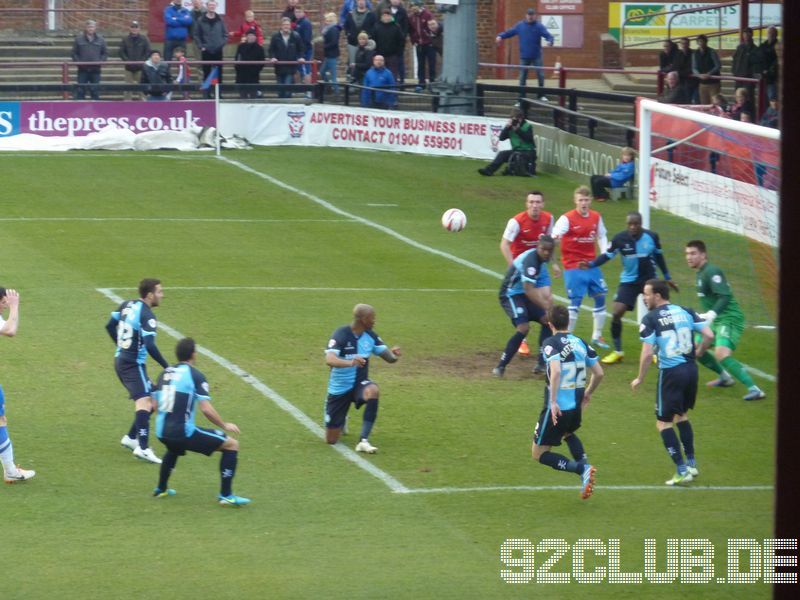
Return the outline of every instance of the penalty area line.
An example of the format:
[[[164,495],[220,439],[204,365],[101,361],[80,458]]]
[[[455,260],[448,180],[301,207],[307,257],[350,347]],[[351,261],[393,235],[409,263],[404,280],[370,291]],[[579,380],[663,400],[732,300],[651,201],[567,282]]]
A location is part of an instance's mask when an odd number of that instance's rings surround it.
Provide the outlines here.
[[[228,164],[264,180],[278,187],[306,198],[316,204],[343,217],[351,219],[388,235],[414,248],[446,259],[489,276],[502,281],[504,275],[450,253],[431,247],[406,236],[390,228],[360,216],[344,210],[318,196],[295,187],[265,173],[261,172],[238,161],[220,155],[218,159]],[[749,372],[761,378],[773,382],[777,381],[775,376],[741,363]],[[569,299],[553,293],[554,298],[564,303],[568,303]],[[631,319],[624,318],[623,320],[638,327],[639,323]],[[581,305],[581,310],[592,311],[590,307]]]
[[[409,488],[403,493],[410,494],[448,494],[459,493],[516,491],[529,492],[564,491],[579,491],[580,486],[553,485],[555,486],[502,486],[468,487],[413,488]],[[714,485],[702,486],[678,486],[672,487],[664,485],[595,485],[595,491],[670,491],[678,489],[688,491],[729,491],[733,492],[756,491],[773,491],[773,486],[767,485],[735,486],[718,486]]]
[[[485,288],[462,289],[452,288],[379,288],[357,287],[309,287],[287,286],[169,286],[168,291],[286,291],[295,292],[299,291],[312,292],[390,292],[435,293],[439,292],[446,293],[496,293],[497,289]],[[113,291],[136,291],[132,288],[126,287],[118,288],[111,287],[102,289]]]
[[[279,408],[283,410],[320,440],[325,441],[325,432],[323,428],[293,404],[257,378],[240,367],[205,347],[198,345],[197,351],[242,380],[270,400]],[[360,456],[341,442],[330,446],[343,457],[379,480],[396,493],[407,493],[409,489],[392,476]],[[125,300],[114,293],[108,288],[95,288],[98,292],[113,302],[120,304]],[[178,340],[187,337],[175,329],[159,321],[159,329]]]

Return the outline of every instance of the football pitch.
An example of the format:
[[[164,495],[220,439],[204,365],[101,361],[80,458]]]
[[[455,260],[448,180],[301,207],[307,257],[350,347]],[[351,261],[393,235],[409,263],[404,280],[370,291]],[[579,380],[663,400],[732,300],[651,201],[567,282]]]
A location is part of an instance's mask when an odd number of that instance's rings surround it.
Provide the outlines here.
[[[479,161],[333,149],[264,148],[223,154],[123,153],[6,154],[0,213],[3,285],[21,291],[21,322],[18,337],[0,339],[9,431],[21,467],[37,469],[36,479],[2,489],[4,598],[297,598],[498,598],[620,596],[652,598],[688,592],[692,598],[768,597],[769,584],[729,584],[728,539],[764,540],[772,536],[776,346],[774,324],[774,300],[755,251],[743,240],[660,214],[654,218],[672,275],[682,288],[672,301],[697,308],[693,273],[683,261],[683,244],[693,237],[707,240],[710,260],[726,271],[749,322],[736,356],[751,368],[768,399],[746,404],[744,386],[711,390],[702,385],[714,375],[703,368],[693,421],[700,478],[681,490],[663,485],[674,470],[654,425],[655,369],[639,392],[630,392],[640,349],[635,323],[624,324],[625,364],[610,366],[584,417],[580,436],[598,473],[595,495],[582,502],[578,477],[532,462],[530,438],[542,404],[544,382],[531,374],[534,358],[515,357],[502,381],[489,374],[513,329],[496,301],[504,267],[498,244],[507,219],[523,209],[526,191],[539,188],[556,217],[571,208],[575,182],[543,174],[536,179],[478,176]],[[183,456],[169,482],[178,495],[167,499],[151,498],[159,467],[135,460],[118,442],[132,420],[132,405],[113,370],[113,344],[103,327],[119,300],[133,298],[143,277],[159,277],[164,287],[157,344],[172,363],[176,338],[191,335],[203,349],[196,366],[207,376],[216,410],[242,429],[234,492],[253,501],[239,510],[217,506],[218,457]],[[350,432],[335,448],[323,443],[322,417],[328,374],[323,351],[333,330],[349,322],[354,303],[371,303],[377,310],[376,330],[389,345],[400,345],[404,355],[394,366],[374,358],[369,375],[381,386],[380,413],[370,440],[380,452],[369,456],[353,453],[362,414],[351,411]],[[597,204],[611,235],[623,229],[631,202]],[[438,218],[450,206],[463,209],[469,220],[465,232],[444,232]],[[653,584],[646,573],[645,540],[655,540],[655,569],[673,584]],[[527,549],[501,562],[501,547],[512,538]],[[618,281],[619,259],[602,268],[613,293]],[[583,310],[576,333],[588,341],[592,313]],[[639,574],[640,584],[611,584],[616,572]],[[743,552],[740,570],[758,575],[762,568]],[[665,557],[672,543],[680,547],[678,563]],[[564,297],[563,280],[554,279],[554,294]],[[155,380],[160,368],[148,358],[149,376]],[[689,585],[692,571],[710,583]],[[511,571],[528,583],[506,583]],[[164,448],[151,436],[157,455]]]

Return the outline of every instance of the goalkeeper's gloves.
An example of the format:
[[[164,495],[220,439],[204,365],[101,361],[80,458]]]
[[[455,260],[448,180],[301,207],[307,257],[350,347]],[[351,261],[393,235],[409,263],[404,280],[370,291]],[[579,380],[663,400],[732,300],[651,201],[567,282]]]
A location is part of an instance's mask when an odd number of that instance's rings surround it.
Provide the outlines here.
[[[707,322],[707,325],[711,325],[717,316],[717,312],[710,310],[705,313],[702,313],[698,315],[700,318]]]

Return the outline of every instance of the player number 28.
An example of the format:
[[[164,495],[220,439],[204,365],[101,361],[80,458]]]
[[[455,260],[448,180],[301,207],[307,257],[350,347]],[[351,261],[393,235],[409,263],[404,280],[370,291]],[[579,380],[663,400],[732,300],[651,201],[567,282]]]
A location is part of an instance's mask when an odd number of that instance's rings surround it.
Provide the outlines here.
[[[666,330],[661,333],[666,342],[665,352],[668,357],[673,357],[690,353],[693,347],[692,332],[689,328],[682,328],[677,330]]]

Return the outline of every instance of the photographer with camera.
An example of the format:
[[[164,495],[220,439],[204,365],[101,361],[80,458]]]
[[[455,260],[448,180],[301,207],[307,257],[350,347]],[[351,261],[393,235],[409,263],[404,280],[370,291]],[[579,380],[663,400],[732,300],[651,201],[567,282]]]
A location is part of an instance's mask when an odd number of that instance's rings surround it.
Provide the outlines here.
[[[508,164],[502,175],[535,176],[536,158],[537,158],[532,124],[526,120],[523,111],[516,107],[512,109],[510,118],[506,125],[499,134],[499,141],[510,140],[512,150],[503,150],[498,152],[491,164],[477,170],[482,175],[491,177],[503,164]]]

